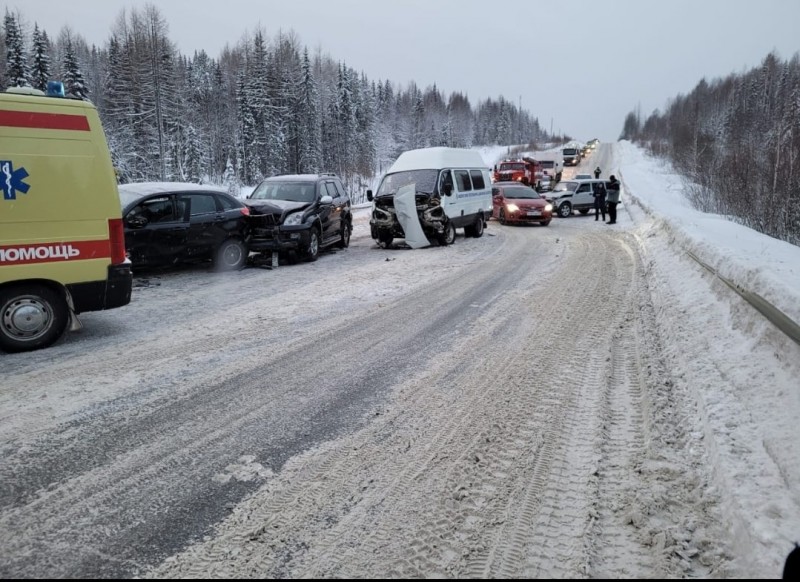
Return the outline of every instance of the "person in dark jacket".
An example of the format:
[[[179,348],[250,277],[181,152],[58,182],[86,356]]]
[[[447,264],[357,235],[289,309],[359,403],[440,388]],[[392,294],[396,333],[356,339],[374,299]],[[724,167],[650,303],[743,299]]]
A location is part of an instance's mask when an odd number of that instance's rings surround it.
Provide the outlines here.
[[[606,191],[605,184],[598,182],[593,184],[594,207],[595,213],[595,220],[599,221],[599,215],[601,212],[604,223],[606,220]]]
[[[597,166],[594,171],[595,178],[598,179],[601,173],[601,168],[598,166]]]
[[[608,182],[606,199],[608,208],[609,220],[607,224],[616,224],[617,212],[616,208],[620,198],[620,184],[615,175],[611,175]]]

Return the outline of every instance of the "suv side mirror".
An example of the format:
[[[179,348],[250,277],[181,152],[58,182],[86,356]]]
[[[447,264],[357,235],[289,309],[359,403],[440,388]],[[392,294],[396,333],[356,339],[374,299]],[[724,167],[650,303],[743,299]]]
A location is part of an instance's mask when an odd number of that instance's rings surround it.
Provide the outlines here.
[[[371,189],[368,189],[366,192],[366,196],[368,201],[371,202],[373,201],[373,193]]]
[[[325,194],[327,195],[323,195],[320,199],[320,203],[323,204],[332,204],[333,202],[333,198],[329,195]]]

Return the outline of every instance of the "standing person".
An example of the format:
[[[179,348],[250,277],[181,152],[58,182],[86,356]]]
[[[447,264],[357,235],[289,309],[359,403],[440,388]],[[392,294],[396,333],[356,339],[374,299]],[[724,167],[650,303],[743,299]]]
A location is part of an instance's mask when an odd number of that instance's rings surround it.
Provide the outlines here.
[[[607,187],[607,200],[609,219],[608,224],[616,224],[617,212],[616,208],[620,198],[620,184],[614,175],[611,175]]]
[[[593,184],[594,207],[595,213],[595,220],[599,221],[599,215],[601,212],[604,223],[606,220],[606,187],[601,181]]]
[[[597,166],[594,171],[595,178],[598,179],[601,173],[601,168],[598,166]]]

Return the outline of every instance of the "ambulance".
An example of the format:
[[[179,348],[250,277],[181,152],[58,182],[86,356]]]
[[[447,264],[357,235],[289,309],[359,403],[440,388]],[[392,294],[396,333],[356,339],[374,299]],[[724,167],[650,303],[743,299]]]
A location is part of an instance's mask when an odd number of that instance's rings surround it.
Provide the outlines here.
[[[130,303],[132,284],[130,263],[126,256],[120,202],[115,174],[104,133],[95,107],[90,102],[65,97],[61,83],[49,82],[47,93],[29,88],[12,88],[0,94],[0,275],[0,351],[18,352],[43,348],[53,344],[68,330],[82,328],[77,314],[123,306]]]

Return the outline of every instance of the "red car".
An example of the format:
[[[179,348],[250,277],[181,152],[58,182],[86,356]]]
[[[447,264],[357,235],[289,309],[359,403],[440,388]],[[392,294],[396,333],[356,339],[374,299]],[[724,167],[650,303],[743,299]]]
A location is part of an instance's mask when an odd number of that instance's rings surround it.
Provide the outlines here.
[[[552,220],[552,205],[533,188],[517,182],[494,182],[492,186],[493,204],[492,217],[498,219],[501,224],[520,223],[538,223],[546,227]]]

